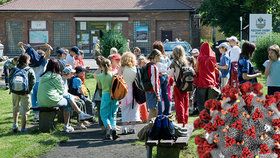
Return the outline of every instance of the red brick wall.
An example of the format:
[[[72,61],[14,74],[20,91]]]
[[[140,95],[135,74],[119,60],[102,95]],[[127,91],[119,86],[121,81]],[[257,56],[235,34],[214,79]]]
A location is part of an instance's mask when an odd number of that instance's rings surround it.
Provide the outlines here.
[[[123,23],[123,33],[131,42],[134,37],[133,35],[134,31],[133,21],[139,21],[146,20],[150,22],[151,27],[149,31],[151,31],[151,42],[156,40],[160,40],[161,36],[161,30],[173,30],[173,39],[178,38],[189,41],[190,39],[189,32],[190,34],[189,17],[189,12],[153,12],[131,13],[22,13],[16,12],[18,13],[0,13],[0,39],[5,46],[6,42],[6,31],[5,24],[8,20],[12,21],[16,20],[20,20],[24,22],[24,26],[23,30],[24,36],[23,42],[28,42],[28,35],[30,27],[30,21],[37,20],[42,20],[47,21],[47,29],[49,32],[49,43],[53,46],[53,21],[58,20],[66,20],[71,21],[72,35],[71,41],[72,45],[76,45],[76,27],[74,17],[92,17],[90,16],[98,17],[96,16],[106,17],[106,16],[110,17],[117,16],[115,17],[124,16],[129,17],[129,21]]]

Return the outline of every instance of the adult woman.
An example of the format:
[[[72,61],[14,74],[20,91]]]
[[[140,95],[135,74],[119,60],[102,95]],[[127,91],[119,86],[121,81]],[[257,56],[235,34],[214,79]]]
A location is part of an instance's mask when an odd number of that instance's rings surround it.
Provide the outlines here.
[[[257,81],[257,77],[261,76],[261,73],[255,73],[252,63],[250,62],[250,58],[251,58],[253,53],[255,50],[255,44],[251,43],[247,41],[243,43],[242,48],[242,49],[239,60],[238,61],[238,79],[240,84],[241,84],[245,82],[249,81],[252,83],[256,83]]]
[[[79,119],[82,120],[90,119],[92,117],[91,116],[82,112],[78,107],[74,101],[72,96],[70,95],[71,94],[67,95],[64,94],[65,90],[64,84],[62,78],[60,74],[60,70],[59,63],[57,59],[51,58],[48,62],[46,69],[46,71],[41,75],[41,79],[39,84],[37,97],[38,99],[38,105],[42,107],[45,107],[60,106],[64,107],[63,116],[64,114],[64,125],[65,123],[64,130],[66,132],[73,132],[74,128],[69,125],[71,106],[79,115]]]

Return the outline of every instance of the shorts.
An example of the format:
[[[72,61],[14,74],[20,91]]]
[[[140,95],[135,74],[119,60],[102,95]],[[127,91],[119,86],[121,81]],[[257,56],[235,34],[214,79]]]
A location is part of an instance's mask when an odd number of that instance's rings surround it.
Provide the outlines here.
[[[70,112],[72,111],[72,108],[70,104],[70,98],[67,98],[63,97],[57,104],[58,106],[63,108],[65,111]]]
[[[157,109],[159,101],[158,103],[156,95],[154,92],[147,92],[145,93],[146,97],[146,104],[149,110],[150,109],[155,109],[156,108]]]
[[[12,94],[12,98],[13,108],[13,112],[16,113],[20,112],[23,115],[29,114],[29,112],[31,105],[31,96],[30,94],[24,95],[20,95],[13,93]]]

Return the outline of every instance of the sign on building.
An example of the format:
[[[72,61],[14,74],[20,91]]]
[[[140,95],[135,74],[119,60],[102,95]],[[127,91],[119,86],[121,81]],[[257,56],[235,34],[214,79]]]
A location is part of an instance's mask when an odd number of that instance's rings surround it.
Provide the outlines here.
[[[249,34],[249,38],[250,42],[254,42],[255,43],[258,37],[260,37],[270,32],[272,32],[272,14],[250,14],[250,23],[249,27],[250,29]]]

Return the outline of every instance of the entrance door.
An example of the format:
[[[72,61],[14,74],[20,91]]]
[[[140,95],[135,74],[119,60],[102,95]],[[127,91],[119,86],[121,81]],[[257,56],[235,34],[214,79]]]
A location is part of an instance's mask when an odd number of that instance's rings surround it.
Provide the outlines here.
[[[172,31],[161,31],[161,41],[165,41],[167,39],[170,41],[172,41]]]

